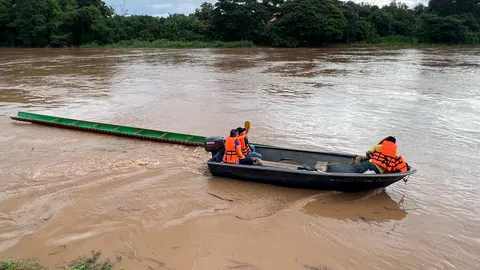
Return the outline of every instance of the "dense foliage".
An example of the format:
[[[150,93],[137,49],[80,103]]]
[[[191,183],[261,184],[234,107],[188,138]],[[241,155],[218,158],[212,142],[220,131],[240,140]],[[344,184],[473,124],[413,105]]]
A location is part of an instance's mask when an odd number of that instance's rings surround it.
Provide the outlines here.
[[[143,41],[163,40],[193,42],[218,40],[223,41],[233,41],[248,40],[261,45],[284,46],[321,45],[327,43],[351,43],[358,42],[375,43],[389,40],[416,43],[480,43],[480,0],[430,0],[428,6],[420,4],[412,8],[402,3],[393,2],[383,7],[333,0],[218,0],[215,4],[203,3],[192,15],[174,14],[164,18],[146,16],[119,16],[101,0],[0,0],[0,45],[37,47],[54,46],[76,46],[89,43],[93,43],[101,45],[134,40]]]

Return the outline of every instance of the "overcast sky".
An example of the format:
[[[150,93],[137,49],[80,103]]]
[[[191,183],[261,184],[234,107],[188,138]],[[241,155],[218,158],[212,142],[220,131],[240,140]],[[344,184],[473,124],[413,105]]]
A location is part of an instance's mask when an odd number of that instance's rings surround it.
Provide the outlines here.
[[[118,13],[122,13],[122,6],[125,6],[125,9],[128,14],[137,15],[168,16],[169,13],[178,13],[189,14],[194,12],[195,8],[199,7],[202,2],[209,2],[213,3],[217,1],[213,0],[104,0],[108,5],[114,7]],[[365,0],[364,2],[374,5],[382,6],[391,2],[391,0]],[[428,0],[404,0],[403,2],[412,7],[418,3],[428,3]],[[353,0],[356,2],[362,2],[362,0]]]

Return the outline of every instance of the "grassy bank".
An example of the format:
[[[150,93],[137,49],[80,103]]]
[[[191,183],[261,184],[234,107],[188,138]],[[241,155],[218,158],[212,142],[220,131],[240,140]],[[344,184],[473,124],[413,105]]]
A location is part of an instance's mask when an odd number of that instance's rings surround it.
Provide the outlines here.
[[[360,47],[373,47],[396,48],[424,48],[433,47],[431,48],[440,47],[477,47],[480,45],[475,43],[470,44],[446,43],[428,43],[418,42],[417,39],[405,36],[397,35],[389,35],[391,36],[379,37],[371,42],[363,42],[354,44],[353,46]]]
[[[131,40],[127,40],[111,44],[105,44],[89,43],[79,46],[82,48],[250,48],[254,47],[277,48],[262,44],[255,44],[250,41],[236,41],[232,42],[212,41],[180,41],[158,40],[153,41]],[[364,47],[397,48],[426,48],[430,47],[434,48],[439,47],[478,47],[480,44],[459,44],[437,43],[420,43],[417,39],[405,36],[397,35],[393,35],[391,36],[379,37],[370,42],[344,43],[330,43],[317,47],[346,48],[356,47],[360,48]],[[17,48],[10,46],[5,46],[0,44],[0,48]],[[284,47],[277,47],[280,49]]]
[[[264,47],[268,47],[270,46],[259,45],[249,41],[221,42],[223,41],[210,41],[206,42],[200,41],[193,41],[189,42],[185,41],[175,41],[161,40],[151,41],[129,40],[127,41],[121,41],[117,43],[101,45],[100,44],[92,43],[81,45],[82,48],[241,48]],[[350,43],[338,43],[326,44],[325,47],[377,47],[390,48],[415,48],[455,46],[455,47],[472,46],[476,45],[461,44],[427,43],[419,43],[416,39],[405,36],[393,35],[391,36],[379,37],[370,42]]]
[[[101,255],[100,252],[91,252],[93,253],[89,256],[80,257],[73,261],[60,266],[56,269],[73,270],[111,270],[113,266],[111,262],[107,260],[102,263],[99,259]],[[4,260],[0,262],[0,270],[50,270],[42,266],[37,263],[33,263],[27,260]]]
[[[249,41],[224,42],[220,41],[211,41],[207,42],[197,41],[175,41],[161,40],[149,41],[131,40],[126,41],[121,41],[117,43],[101,45],[95,43],[91,43],[80,46],[86,48],[247,48],[255,46],[253,42]]]

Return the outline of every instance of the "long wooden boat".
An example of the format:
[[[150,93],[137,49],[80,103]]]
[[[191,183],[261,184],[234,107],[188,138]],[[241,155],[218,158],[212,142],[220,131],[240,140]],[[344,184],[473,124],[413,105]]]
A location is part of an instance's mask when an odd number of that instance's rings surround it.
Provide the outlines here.
[[[124,137],[161,142],[194,146],[204,146],[206,137],[197,135],[179,133],[155,130],[137,127],[125,126],[106,123],[86,121],[82,120],[48,115],[25,112],[19,111],[16,116],[10,116],[11,119],[18,121],[28,122],[37,124],[76,130]],[[259,146],[264,144],[255,144]]]
[[[353,166],[351,162],[356,155],[299,150],[286,148],[267,146],[256,146],[256,152],[262,154],[264,163],[263,165],[239,165],[217,162],[212,159],[207,162],[211,174],[215,176],[275,185],[296,188],[300,188],[326,190],[333,190],[347,192],[357,192],[364,191],[386,187],[401,180],[407,181],[408,177],[418,171],[410,166],[408,171],[404,173],[372,174],[352,173]]]
[[[14,120],[34,123],[38,124],[58,127],[83,131],[126,137],[163,142],[195,146],[203,146],[205,141],[205,137],[201,136],[186,134],[169,132],[135,127],[116,125],[104,123],[86,121],[75,119],[58,117],[54,116],[39,114],[24,112],[18,112],[16,116],[9,117]]]

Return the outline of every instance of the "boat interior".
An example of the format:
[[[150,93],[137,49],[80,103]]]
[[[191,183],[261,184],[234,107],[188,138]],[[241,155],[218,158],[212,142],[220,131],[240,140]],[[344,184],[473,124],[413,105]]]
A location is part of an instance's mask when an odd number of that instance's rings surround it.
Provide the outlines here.
[[[268,147],[256,146],[256,152],[262,154],[262,166],[278,167],[299,170],[318,171],[340,173],[351,173],[354,165],[354,161],[355,157],[352,155],[329,153],[324,153],[278,148],[272,148]]]

